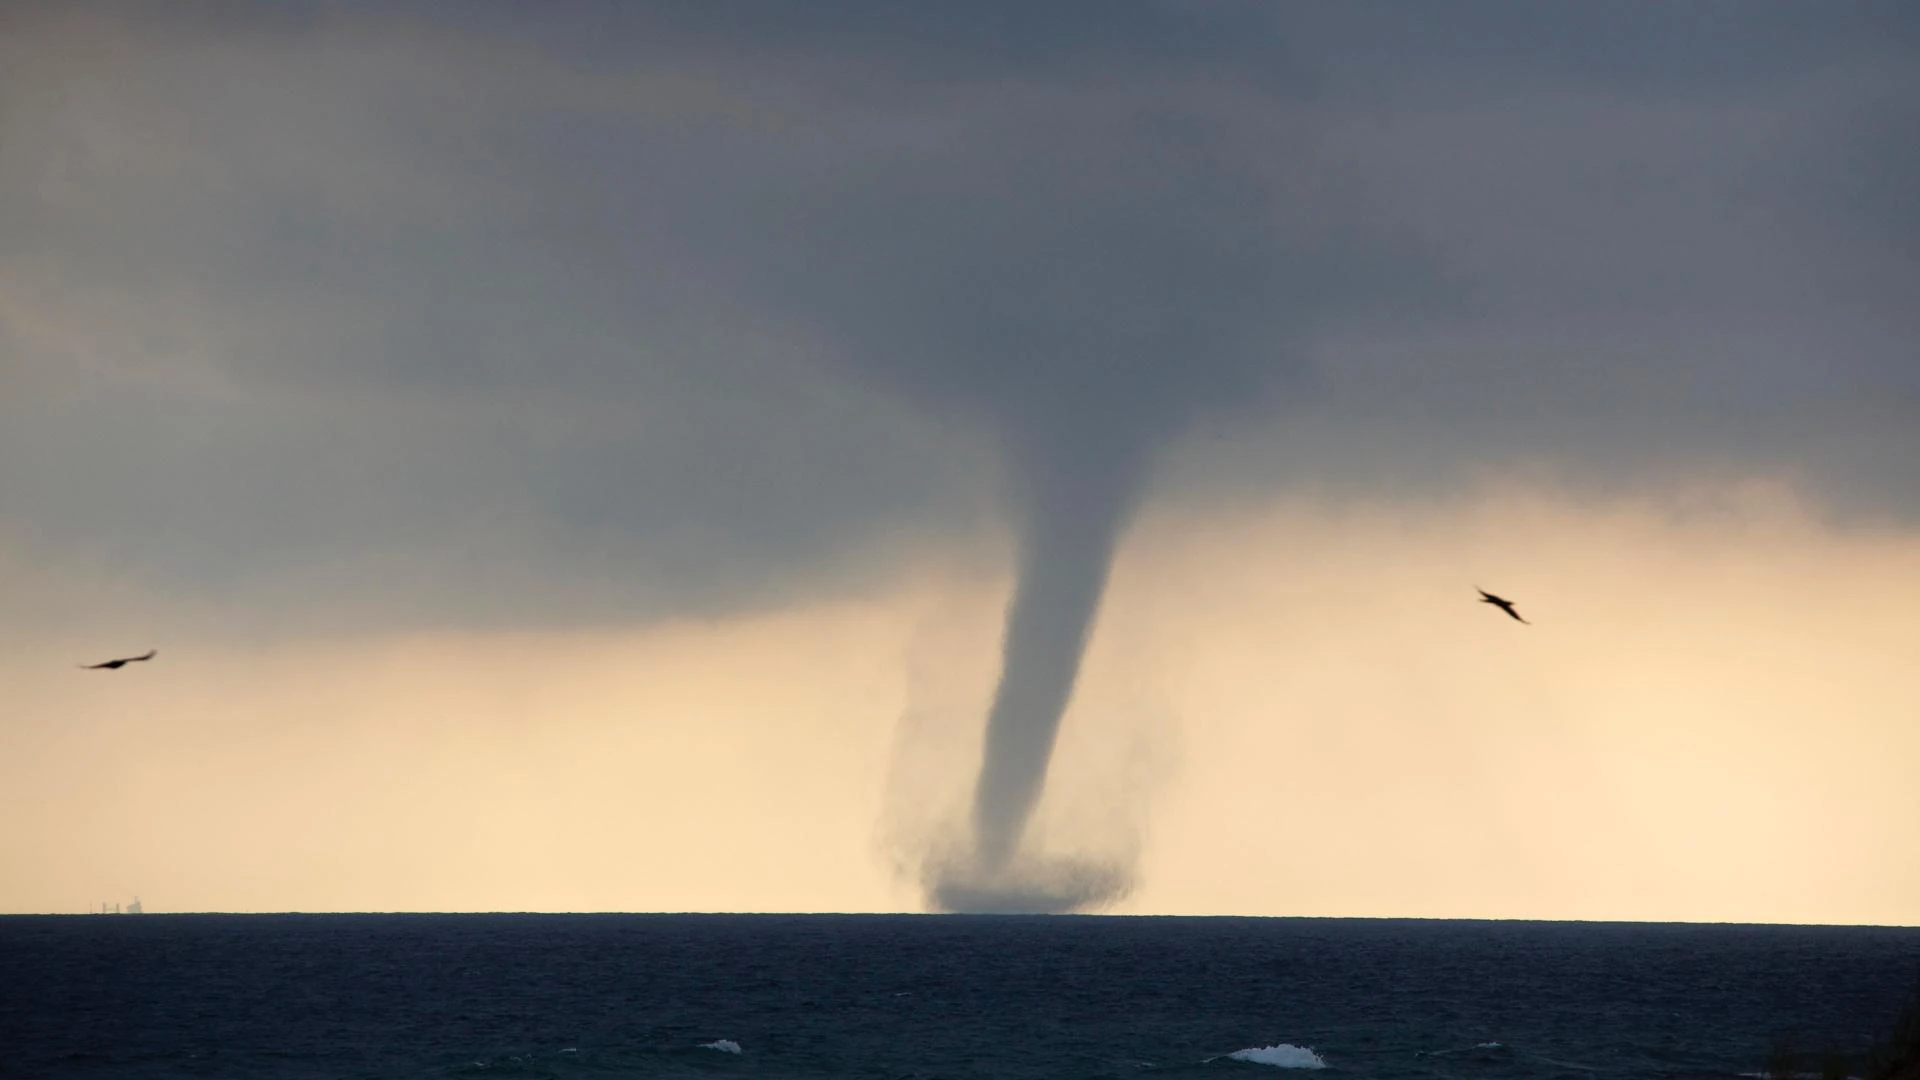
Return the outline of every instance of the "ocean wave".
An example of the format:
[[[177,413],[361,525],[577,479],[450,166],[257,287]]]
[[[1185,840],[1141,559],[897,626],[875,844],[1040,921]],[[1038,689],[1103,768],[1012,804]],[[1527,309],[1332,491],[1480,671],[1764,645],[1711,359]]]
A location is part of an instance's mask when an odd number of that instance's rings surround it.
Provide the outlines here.
[[[1270,1046],[1237,1050],[1227,1055],[1229,1059],[1283,1068],[1314,1069],[1324,1069],[1328,1067],[1327,1062],[1311,1048],[1282,1043]]]
[[[1513,1053],[1512,1048],[1504,1043],[1496,1041],[1484,1041],[1468,1047],[1459,1047],[1418,1052],[1420,1057],[1468,1057],[1484,1061],[1505,1059]]]
[[[704,1044],[700,1044],[700,1047],[733,1054],[743,1054],[743,1049],[740,1044],[732,1040],[723,1038]]]

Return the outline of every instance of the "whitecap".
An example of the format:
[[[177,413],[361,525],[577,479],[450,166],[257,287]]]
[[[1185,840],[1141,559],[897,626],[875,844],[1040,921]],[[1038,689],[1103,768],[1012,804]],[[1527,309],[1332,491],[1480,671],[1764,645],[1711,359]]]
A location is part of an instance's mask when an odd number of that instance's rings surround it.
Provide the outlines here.
[[[1230,1059],[1282,1068],[1323,1069],[1328,1067],[1327,1062],[1312,1049],[1284,1043],[1265,1047],[1241,1049],[1227,1055]]]
[[[738,1042],[728,1039],[718,1039],[710,1043],[700,1044],[704,1048],[734,1054],[743,1054],[743,1049]]]

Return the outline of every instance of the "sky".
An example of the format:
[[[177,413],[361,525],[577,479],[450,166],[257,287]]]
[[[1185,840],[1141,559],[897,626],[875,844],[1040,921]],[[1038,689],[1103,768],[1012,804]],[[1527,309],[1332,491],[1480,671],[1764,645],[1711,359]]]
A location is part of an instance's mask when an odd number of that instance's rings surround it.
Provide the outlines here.
[[[1062,3],[322,3],[76,3],[0,9],[0,912],[81,911],[139,896],[148,910],[1110,911],[1116,912],[1920,924],[1920,367],[1920,16],[1901,3]],[[75,666],[152,648],[157,658],[112,673]],[[1512,599],[1530,626],[1476,601],[1481,587]]]

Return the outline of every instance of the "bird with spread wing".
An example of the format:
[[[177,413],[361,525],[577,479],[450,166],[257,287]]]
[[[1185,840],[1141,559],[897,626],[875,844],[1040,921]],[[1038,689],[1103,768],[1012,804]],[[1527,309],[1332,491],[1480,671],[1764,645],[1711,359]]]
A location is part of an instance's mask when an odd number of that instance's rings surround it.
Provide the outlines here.
[[[1499,608],[1512,618],[1524,624],[1531,625],[1528,621],[1517,613],[1512,602],[1488,592],[1480,588],[1481,602],[1492,604]]]
[[[129,663],[149,661],[157,655],[157,649],[150,649],[145,655],[113,659],[98,663],[78,666],[85,670],[117,670]]]

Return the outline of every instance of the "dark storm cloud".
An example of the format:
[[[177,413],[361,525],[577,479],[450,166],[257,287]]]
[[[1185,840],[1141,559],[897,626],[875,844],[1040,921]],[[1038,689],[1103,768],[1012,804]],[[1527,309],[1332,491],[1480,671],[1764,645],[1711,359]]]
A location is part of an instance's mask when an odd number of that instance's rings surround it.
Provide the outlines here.
[[[364,618],[408,622],[638,617],[774,601],[873,566],[875,537],[926,538],[972,520],[986,489],[1020,505],[1023,470],[983,482],[993,459],[1111,461],[1122,507],[1147,494],[1157,460],[1200,425],[1280,417],[1204,460],[1208,486],[1320,480],[1427,486],[1483,465],[1545,461],[1614,484],[1694,466],[1796,471],[1860,507],[1915,509],[1914,242],[1914,16],[1895,4],[1343,5],[579,4],[538,19],[516,5],[193,5],[13,8],[0,50],[0,341],[0,535],[49,559],[96,559],[180,592],[241,595],[265,581],[333,607],[365,585]]]

